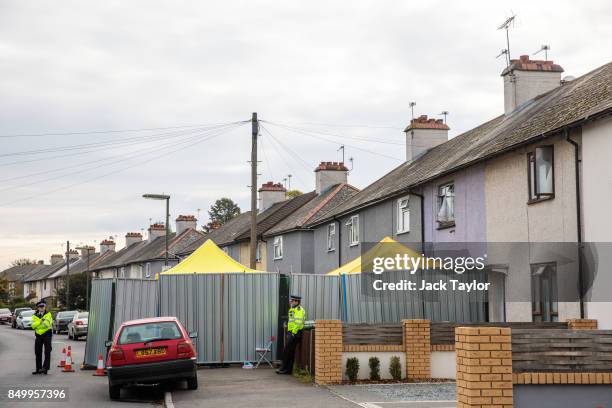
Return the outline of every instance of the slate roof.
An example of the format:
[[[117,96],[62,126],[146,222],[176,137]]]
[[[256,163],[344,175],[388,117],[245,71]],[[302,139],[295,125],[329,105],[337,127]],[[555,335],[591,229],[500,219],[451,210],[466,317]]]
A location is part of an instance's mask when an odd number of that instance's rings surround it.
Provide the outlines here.
[[[279,234],[302,228],[306,224],[317,216],[326,213],[354,195],[360,190],[346,183],[342,183],[331,187],[311,200],[267,231],[264,235],[270,236]]]
[[[0,272],[0,278],[5,279],[9,281],[19,281],[21,280],[36,269],[40,269],[44,265],[38,264],[28,264],[26,265],[19,265],[8,268]]]
[[[105,259],[89,268],[92,272],[103,269],[119,267],[133,263],[142,262],[159,259],[163,259],[165,254],[165,236],[155,238],[153,241],[142,241],[135,243],[116,252],[109,254],[105,253]],[[175,232],[169,235],[169,258],[174,258],[174,254],[178,254],[182,252],[184,248],[204,236],[201,232],[191,229],[187,229],[177,236]]]
[[[577,124],[584,120],[591,119],[595,116],[611,114],[612,108],[612,63],[608,63],[582,76],[564,84],[523,104],[510,114],[497,117],[444,143],[433,148],[414,161],[404,163],[370,185],[347,201],[326,214],[316,218],[311,222],[312,226],[329,220],[334,216],[347,214],[357,209],[391,197],[427,182],[460,169],[491,158],[521,146],[558,133],[565,127]]]
[[[34,270],[24,277],[23,281],[26,282],[36,281],[38,280],[45,279],[52,274],[60,269],[65,266],[65,261],[59,262],[55,264],[45,265],[39,265],[39,268],[34,269]]]

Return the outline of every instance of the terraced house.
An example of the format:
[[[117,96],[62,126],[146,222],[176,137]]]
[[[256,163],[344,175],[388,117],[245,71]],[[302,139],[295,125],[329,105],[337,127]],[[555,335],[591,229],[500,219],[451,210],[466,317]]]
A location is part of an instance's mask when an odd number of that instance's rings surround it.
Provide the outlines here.
[[[504,88],[504,113],[450,140],[446,140],[447,126],[440,121],[421,116],[411,121],[406,129],[407,161],[330,211],[315,218],[304,227],[314,229],[314,273],[324,273],[360,255],[362,243],[379,241],[385,236],[391,236],[414,247],[421,243],[481,243],[479,253],[488,255],[487,278],[496,289],[489,293],[486,318],[491,321],[554,321],[583,316],[606,320],[604,299],[612,284],[603,269],[586,284],[581,272],[584,268],[575,243],[587,240],[609,241],[610,222],[607,214],[611,200],[610,177],[612,169],[605,156],[612,152],[612,124],[609,118],[612,101],[612,64],[607,64],[579,78],[561,78],[562,68],[551,61],[530,60],[526,55],[510,63],[502,73]],[[534,249],[534,243],[558,243],[552,251]],[[601,263],[610,251],[600,250],[598,259]]]

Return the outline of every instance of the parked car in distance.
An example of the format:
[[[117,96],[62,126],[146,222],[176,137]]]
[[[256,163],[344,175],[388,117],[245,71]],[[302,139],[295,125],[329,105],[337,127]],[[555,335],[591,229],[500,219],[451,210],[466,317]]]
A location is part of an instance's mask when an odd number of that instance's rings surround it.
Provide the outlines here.
[[[21,312],[19,316],[17,318],[17,328],[20,329],[31,329],[32,317],[35,312],[34,310],[28,310]]]
[[[81,312],[77,312],[73,317],[71,321],[67,324],[68,337],[69,339],[78,340],[79,337],[87,335],[88,325],[88,312],[85,311]]]
[[[6,323],[10,323],[12,320],[12,314],[9,308],[3,308],[1,309],[0,310],[0,324],[4,325]]]
[[[158,317],[123,322],[112,340],[107,341],[105,345],[110,348],[106,362],[110,399],[119,399],[121,387],[130,384],[148,384],[179,380],[186,380],[189,389],[197,389],[198,385],[196,360],[197,356],[195,348],[191,339],[197,337],[197,332],[188,333],[176,317]]]
[[[17,319],[22,312],[27,311],[33,311],[32,308],[28,307],[24,307],[26,308],[16,308],[13,313],[12,318],[12,328],[17,328]]]
[[[57,313],[53,322],[52,329],[54,334],[59,334],[64,331],[68,331],[68,325],[72,320],[77,311],[61,311]]]

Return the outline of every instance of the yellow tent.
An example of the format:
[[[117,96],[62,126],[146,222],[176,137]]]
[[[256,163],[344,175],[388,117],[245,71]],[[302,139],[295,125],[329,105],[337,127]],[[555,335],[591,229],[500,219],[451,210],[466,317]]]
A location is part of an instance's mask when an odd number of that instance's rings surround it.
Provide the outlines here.
[[[209,239],[191,254],[177,265],[166,271],[161,273],[165,275],[188,274],[227,273],[261,272],[249,268],[241,264],[232,258],[217,246],[212,240]]]
[[[365,258],[367,263],[371,263],[374,258],[379,257],[393,257],[397,254],[406,254],[411,257],[421,257],[422,255],[389,237],[385,237],[380,242],[375,245],[363,255]],[[362,271],[362,256],[358,256],[358,257],[335,269],[325,274],[327,275],[356,274],[360,274]],[[366,268],[366,270],[371,270],[371,268]]]

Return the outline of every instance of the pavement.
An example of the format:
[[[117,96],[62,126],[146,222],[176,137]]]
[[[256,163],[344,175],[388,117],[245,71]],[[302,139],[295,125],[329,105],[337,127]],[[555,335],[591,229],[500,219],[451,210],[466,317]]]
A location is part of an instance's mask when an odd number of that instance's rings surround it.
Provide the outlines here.
[[[80,370],[79,367],[84,358],[85,338],[76,341],[67,339],[67,335],[53,335],[51,370],[48,375],[31,375],[35,367],[34,352],[34,332],[30,330],[21,330],[13,329],[8,325],[0,325],[0,385],[3,395],[0,395],[0,404],[3,408],[48,407],[79,407],[86,406],[90,408],[113,407],[125,407],[127,401],[130,408],[153,407],[159,408],[162,404],[165,390],[161,386],[137,387],[122,390],[122,401],[111,401],[108,395],[107,377],[95,377],[92,370]],[[40,402],[8,400],[6,393],[8,389],[16,389],[16,387],[35,387],[42,390],[44,386],[65,389],[70,399],[66,402]],[[75,372],[71,373],[63,373],[57,366],[61,358],[61,353],[63,345],[71,345]]]
[[[163,407],[165,399],[167,408],[213,407],[218,408],[257,407],[273,408],[278,407],[307,408],[319,407],[340,408],[454,408],[454,384],[339,385],[324,387],[302,382],[291,376],[276,374],[273,369],[266,367],[247,370],[240,367],[218,368],[202,368],[198,370],[199,390],[187,390],[184,384],[138,386],[122,389],[121,401],[111,401],[108,395],[107,378],[93,376],[94,370],[79,370],[80,365],[84,358],[85,340],[68,340],[66,335],[54,335],[51,368],[48,375],[31,375],[34,368],[34,331],[12,329],[7,325],[0,325],[0,404],[3,408],[46,407],[81,407],[85,405],[89,408],[114,407]],[[22,389],[26,387],[42,389],[51,387],[66,390],[69,401],[41,402],[10,400],[6,396],[9,389]],[[61,358],[61,348],[71,344],[75,373],[63,373],[57,366]]]

